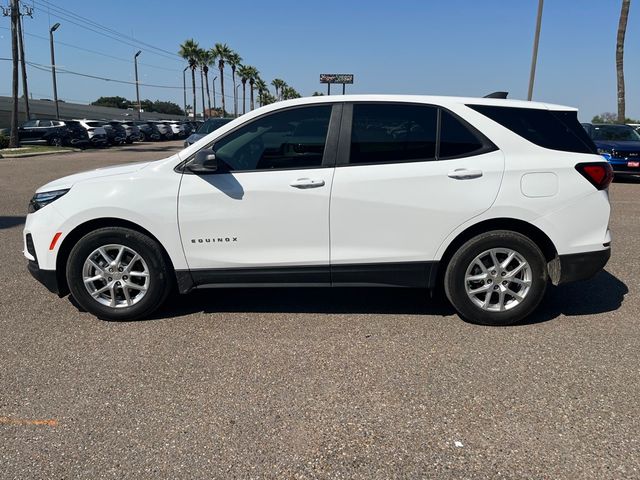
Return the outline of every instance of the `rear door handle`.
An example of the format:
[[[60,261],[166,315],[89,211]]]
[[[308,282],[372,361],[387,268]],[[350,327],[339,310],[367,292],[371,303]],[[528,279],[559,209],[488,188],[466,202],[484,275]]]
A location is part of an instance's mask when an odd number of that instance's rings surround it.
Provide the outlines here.
[[[300,178],[290,183],[290,186],[295,188],[304,189],[316,188],[321,187],[325,185],[325,181],[320,179]]]
[[[449,178],[465,180],[463,179],[471,179],[478,178],[483,176],[483,172],[480,170],[476,170],[461,168],[449,172],[448,175]]]

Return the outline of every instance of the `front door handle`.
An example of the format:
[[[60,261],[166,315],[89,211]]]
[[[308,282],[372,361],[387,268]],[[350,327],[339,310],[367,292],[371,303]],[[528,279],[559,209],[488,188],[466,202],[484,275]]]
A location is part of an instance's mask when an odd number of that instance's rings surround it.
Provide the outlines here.
[[[476,170],[461,168],[449,172],[448,175],[449,178],[465,180],[463,179],[472,179],[482,177],[483,173],[481,170]]]
[[[325,181],[320,179],[320,180],[316,179],[304,178],[300,178],[290,183],[290,186],[296,188],[303,189],[316,188],[321,187],[325,185]]]

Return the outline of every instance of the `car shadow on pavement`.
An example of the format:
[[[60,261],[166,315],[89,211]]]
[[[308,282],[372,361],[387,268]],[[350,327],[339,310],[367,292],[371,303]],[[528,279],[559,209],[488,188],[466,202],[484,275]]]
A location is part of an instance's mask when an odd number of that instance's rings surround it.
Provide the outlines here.
[[[604,269],[592,279],[563,285],[548,289],[545,297],[536,312],[518,325],[523,325],[539,323],[554,319],[561,315],[568,316],[594,315],[614,311],[620,308],[629,290],[625,283]]]
[[[218,288],[195,290],[187,295],[174,295],[152,318],[157,319],[177,317],[194,313],[217,313],[240,312],[267,313],[316,313],[339,314],[381,314],[436,315],[445,316],[454,314],[453,308],[444,300],[437,297],[431,298],[427,291],[414,289],[376,288],[284,288]]]
[[[12,228],[18,226],[23,225],[25,222],[26,216],[0,216],[0,230]]]
[[[173,295],[161,309],[151,316],[150,320],[168,319],[198,313],[226,313],[233,312],[272,313],[376,314],[449,316],[456,313],[442,294],[431,296],[423,290],[384,288],[257,288],[247,289],[223,288],[196,290],[187,295]],[[622,304],[629,289],[622,281],[604,270],[591,280],[550,288],[537,311],[524,321],[515,325],[531,325],[552,320],[562,315],[567,316],[593,315],[617,310]]]
[[[617,176],[614,178],[614,182],[617,183],[632,184],[636,184],[640,183],[640,176],[624,175],[622,176]]]

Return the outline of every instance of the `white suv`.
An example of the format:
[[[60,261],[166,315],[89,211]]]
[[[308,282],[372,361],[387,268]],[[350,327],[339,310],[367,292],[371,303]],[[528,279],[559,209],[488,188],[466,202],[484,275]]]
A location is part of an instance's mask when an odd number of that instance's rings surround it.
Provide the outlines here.
[[[102,169],[61,178],[40,188],[32,199],[24,230],[25,252],[32,274],[59,296],[70,292],[82,307],[103,319],[134,319],[150,315],[176,286],[181,293],[204,287],[287,286],[388,286],[432,289],[441,286],[461,317],[473,322],[498,325],[511,324],[529,315],[542,299],[548,285],[589,278],[602,269],[610,255],[608,186],[613,174],[577,120],[575,108],[503,99],[377,95],[305,98],[268,105],[236,119],[177,154],[164,160]]]

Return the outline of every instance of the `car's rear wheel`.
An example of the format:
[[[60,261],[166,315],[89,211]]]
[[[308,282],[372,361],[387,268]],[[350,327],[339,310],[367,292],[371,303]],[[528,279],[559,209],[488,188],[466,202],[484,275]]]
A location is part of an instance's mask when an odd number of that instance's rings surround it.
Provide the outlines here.
[[[81,238],[71,251],[67,264],[66,274],[70,290],[74,298],[81,306],[101,319],[112,320],[132,320],[149,315],[164,302],[173,285],[169,264],[159,245],[153,240],[139,232],[126,228],[114,227],[97,229]]]
[[[453,256],[447,267],[444,281],[445,293],[462,318],[471,322],[487,325],[509,325],[524,319],[534,311],[542,299],[546,290],[548,279],[545,257],[535,243],[523,235],[510,231],[493,231],[475,237],[466,242]]]
[[[63,142],[62,143],[62,138],[58,136],[53,136],[48,140],[48,144],[51,146],[59,147],[62,146]]]

